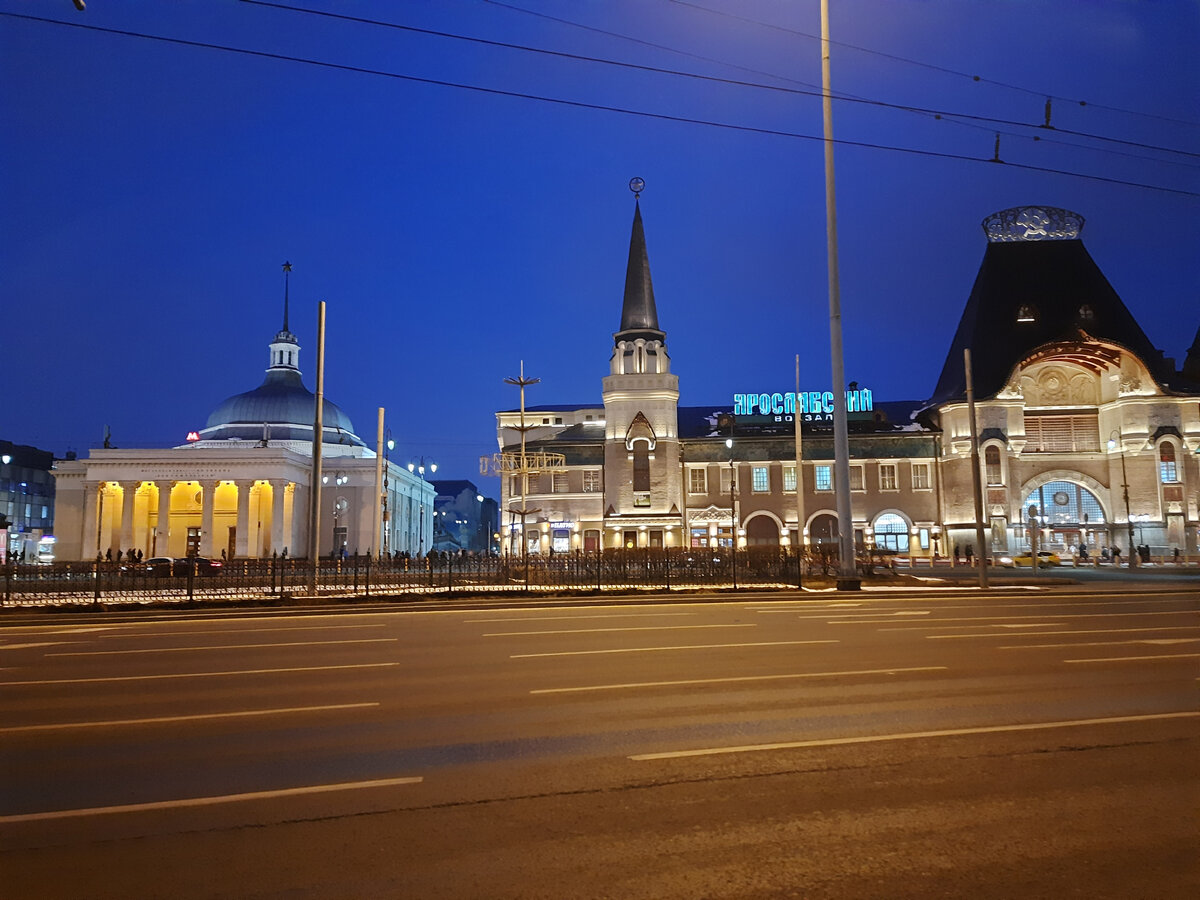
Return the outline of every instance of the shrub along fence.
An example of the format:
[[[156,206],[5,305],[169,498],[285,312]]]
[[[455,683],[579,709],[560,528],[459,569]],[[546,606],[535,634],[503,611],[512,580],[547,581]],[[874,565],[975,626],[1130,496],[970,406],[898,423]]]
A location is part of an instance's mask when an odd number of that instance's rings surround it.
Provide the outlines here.
[[[145,604],[171,602],[267,602],[318,597],[341,599],[407,599],[428,595],[506,593],[596,592],[623,590],[778,588],[798,587],[806,576],[833,573],[837,566],[836,548],[818,547],[801,557],[787,549],[708,550],[680,549],[618,549],[523,556],[491,556],[432,553],[425,558],[352,556],[319,560],[315,569],[306,558],[233,559],[213,568],[187,558],[154,567],[101,560],[50,564],[7,564],[0,567],[0,602],[8,606]]]

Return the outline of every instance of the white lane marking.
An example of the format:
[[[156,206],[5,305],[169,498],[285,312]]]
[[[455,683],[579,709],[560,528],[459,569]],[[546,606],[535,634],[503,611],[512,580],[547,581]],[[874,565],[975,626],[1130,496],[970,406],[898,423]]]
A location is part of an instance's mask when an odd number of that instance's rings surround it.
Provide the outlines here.
[[[218,645],[190,647],[175,647],[120,650],[79,651],[45,654],[49,656],[119,655],[151,653],[249,649],[284,647],[353,644],[388,642],[396,642],[399,638],[382,638],[378,639],[360,639],[300,642],[278,642],[259,644]]]
[[[931,666],[929,667],[887,668],[883,669],[804,673],[795,673],[755,676],[740,676],[734,677],[614,684],[561,688],[537,689],[529,691],[532,694],[548,694],[603,691],[652,687],[729,683],[794,679],[838,677],[915,672],[944,671],[948,668],[944,666]]]
[[[273,790],[112,806],[74,809],[0,816],[0,824],[5,824],[122,813],[151,811],[222,804],[226,803],[287,797],[348,790],[365,789],[420,783],[423,777],[415,776],[356,782],[339,783]]]
[[[516,654],[510,655],[511,659],[626,653],[683,650],[792,645],[841,643],[837,640],[797,640],[788,641],[729,643],[702,645],[692,645],[612,649]]]
[[[1066,659],[1062,661],[1065,663],[1091,663],[1114,662],[1158,660],[1189,659],[1200,658],[1200,653],[1192,653],[1190,654],[1152,655],[1112,658],[1096,658]]]
[[[532,631],[493,633],[485,633],[482,637],[545,635],[577,634],[663,630],[674,630],[720,628],[741,628],[758,627],[756,623],[741,623],[737,624],[726,624],[646,626],[615,628],[578,629],[562,630]]]
[[[698,614],[693,612],[667,612],[665,613],[614,613],[583,615],[555,616],[514,616],[495,618],[473,619],[464,620],[464,623],[474,623],[519,622],[549,620],[553,621],[561,620],[585,619],[666,617],[693,616]]]
[[[1167,615],[1173,616],[1188,615],[1196,615],[1195,611],[1185,609],[1176,611],[1129,612],[1117,613],[1095,613],[1039,614],[1034,618],[1043,619],[1084,619],[1109,617],[1138,618]],[[959,622],[980,623],[993,622],[1001,620],[1023,620],[1032,616],[1006,616],[947,617],[936,620],[937,625],[944,622]],[[873,624],[858,617],[836,616],[825,615],[804,617],[802,618],[834,619],[829,624]],[[888,622],[883,613],[862,614],[863,618],[874,617],[878,623]],[[891,617],[902,613],[890,613]],[[995,625],[991,627],[1015,627]],[[935,627],[932,622],[928,627]]]
[[[1080,634],[1111,634],[1149,632],[1178,631],[1194,631],[1198,626],[1165,626],[1161,627],[1117,629],[1078,630],[1030,632],[1026,635],[1010,632],[995,632],[980,634],[936,635],[926,635],[926,639],[957,639],[1010,637],[1021,636],[1030,636],[1037,637]]]
[[[347,629],[381,628],[388,627],[387,623],[367,624],[286,626],[275,628],[246,628],[203,630],[160,632],[161,631],[132,632],[98,635],[99,639],[119,639],[168,636],[182,636],[205,637],[225,634],[267,632],[291,632],[305,630],[314,630],[329,631]]]
[[[1005,725],[866,736],[711,748],[631,755],[628,759],[640,761],[775,750],[833,746],[855,744],[969,735],[1027,731],[1105,724],[1118,724],[1200,716],[1200,711],[1179,712],[1116,717]]]
[[[95,721],[0,727],[0,733],[13,733],[82,728],[173,723],[231,718],[239,718],[311,712],[317,712],[367,708],[380,706],[379,701],[359,703],[251,710],[218,713],[169,716],[138,719]]]
[[[68,644],[71,642],[57,641],[48,641],[46,642],[41,642],[14,644],[0,644],[0,650],[6,650],[25,649],[52,646],[60,646],[64,644]]]
[[[1174,639],[1138,639],[1123,641],[1107,641],[1081,642],[1029,645],[1017,645],[1003,646],[995,649],[1004,650],[1027,649],[1056,649],[1101,646],[1111,646],[1137,644],[1142,645],[1168,645],[1188,643],[1200,643],[1200,638],[1178,638]]]
[[[398,666],[398,662],[383,662],[381,663],[353,664],[322,666],[294,667],[190,673],[173,673],[144,675],[38,680],[28,680],[0,682],[0,686],[44,685],[115,682],[167,679],[213,677],[247,675],[308,672]]]

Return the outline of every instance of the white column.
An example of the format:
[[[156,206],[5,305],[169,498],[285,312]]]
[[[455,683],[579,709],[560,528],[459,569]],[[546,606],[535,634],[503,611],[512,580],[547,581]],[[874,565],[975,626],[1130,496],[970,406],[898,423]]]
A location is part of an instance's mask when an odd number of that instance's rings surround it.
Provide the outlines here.
[[[171,494],[174,484],[169,480],[160,480],[156,482],[158,489],[158,516],[156,532],[156,542],[151,551],[154,556],[162,557],[171,556],[169,538],[170,528],[169,517]]]
[[[85,482],[84,490],[83,539],[81,543],[82,558],[86,560],[94,560],[98,552],[99,512],[99,498],[100,484],[96,482]]]
[[[214,521],[215,495],[220,482],[214,481],[201,482],[202,496],[202,515],[201,538],[199,555],[210,558],[214,557]]]
[[[237,489],[237,517],[235,555],[239,558],[244,558],[248,556],[248,546],[250,492],[254,482],[237,481],[236,485]]]
[[[289,544],[284,537],[284,503],[287,487],[287,481],[272,481],[271,485],[272,491],[272,510],[270,550],[274,553],[281,553],[283,548]]]
[[[118,542],[118,549],[123,551],[129,549],[133,542],[133,508],[138,482],[120,482],[123,494],[120,528]]]

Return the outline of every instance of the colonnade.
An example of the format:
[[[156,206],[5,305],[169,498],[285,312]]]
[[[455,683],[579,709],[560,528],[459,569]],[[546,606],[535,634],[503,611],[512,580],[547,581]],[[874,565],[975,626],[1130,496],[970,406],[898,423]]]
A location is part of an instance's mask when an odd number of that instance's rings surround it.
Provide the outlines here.
[[[294,515],[297,483],[283,480],[255,479],[186,480],[156,479],[85,483],[82,558],[110,555],[115,558],[118,551],[141,551],[144,557],[180,557],[193,553],[207,557],[262,557],[286,551],[292,555],[303,554],[304,516]]]

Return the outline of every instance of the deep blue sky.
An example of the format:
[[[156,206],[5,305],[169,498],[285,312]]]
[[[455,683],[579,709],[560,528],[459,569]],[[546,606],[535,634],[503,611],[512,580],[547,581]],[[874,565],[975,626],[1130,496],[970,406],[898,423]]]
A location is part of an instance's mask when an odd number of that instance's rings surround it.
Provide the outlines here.
[[[99,446],[107,423],[120,448],[179,444],[224,397],[259,385],[282,310],[282,261],[292,261],[292,329],[300,337],[306,383],[315,388],[316,301],[328,301],[327,392],[373,445],[376,407],[385,406],[401,462],[421,455],[495,493],[495,481],[477,477],[477,457],[495,450],[495,410],[516,407],[516,391],[502,383],[520,367],[542,379],[529,403],[597,403],[620,311],[633,202],[628,179],[644,177],[643,213],[657,302],[685,405],[729,404],[733,392],[791,390],[797,352],[806,389],[827,389],[830,381],[823,159],[818,140],[645,117],[0,16],[0,328],[5,385],[0,402],[0,436],[60,453]],[[886,399],[923,399],[931,394],[986,245],[978,223],[991,212],[1028,203],[1065,207],[1085,216],[1084,243],[1156,345],[1181,360],[1200,323],[1200,65],[1200,5],[1194,0],[832,0],[833,89],[862,99],[981,116],[966,123],[856,102],[835,105],[836,138],[990,160],[998,130],[1002,165],[842,145],[836,150],[846,374]],[[89,0],[82,14],[68,0],[0,1],[1,11],[627,110],[820,137],[819,98],[580,61],[231,1]],[[818,0],[510,0],[409,0],[308,3],[315,9],[567,53],[801,90],[820,84]],[[1191,195],[1019,168],[1017,163],[1184,191]],[[1042,124],[1046,96],[1053,96],[1052,132],[985,120]]]

